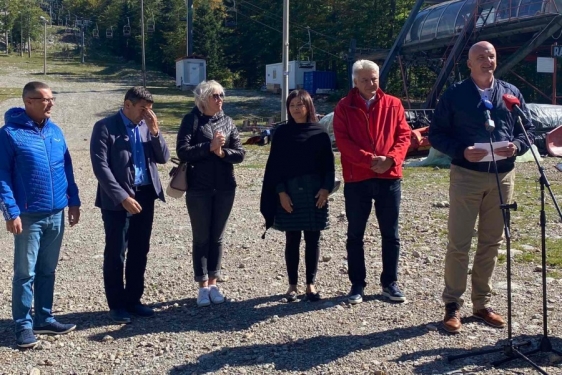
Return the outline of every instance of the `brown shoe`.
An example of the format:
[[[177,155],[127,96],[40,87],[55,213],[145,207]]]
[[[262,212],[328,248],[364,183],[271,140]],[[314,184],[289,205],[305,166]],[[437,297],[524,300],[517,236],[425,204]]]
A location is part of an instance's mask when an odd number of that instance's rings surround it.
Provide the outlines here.
[[[495,313],[491,307],[486,308],[477,310],[478,311],[473,312],[473,317],[482,320],[487,324],[493,327],[497,328],[501,328],[505,327],[505,322],[501,316]]]
[[[443,322],[443,325],[445,330],[450,333],[459,333],[461,330],[461,326],[462,326],[460,318],[460,306],[458,303],[452,302],[445,305],[446,310],[445,315]]]

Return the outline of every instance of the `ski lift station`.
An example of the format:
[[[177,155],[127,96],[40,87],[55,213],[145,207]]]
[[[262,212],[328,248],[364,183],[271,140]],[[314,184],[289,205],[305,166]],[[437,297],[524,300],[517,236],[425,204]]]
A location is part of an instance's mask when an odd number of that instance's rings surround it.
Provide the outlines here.
[[[186,90],[194,88],[198,84],[206,79],[206,60],[193,58],[182,57],[176,60],[176,86],[182,90]]]
[[[303,88],[304,82],[304,76],[305,72],[311,72],[316,70],[316,61],[289,61],[289,90],[300,88]],[[266,84],[267,90],[276,93],[280,93],[283,81],[283,63],[267,64],[266,67]]]

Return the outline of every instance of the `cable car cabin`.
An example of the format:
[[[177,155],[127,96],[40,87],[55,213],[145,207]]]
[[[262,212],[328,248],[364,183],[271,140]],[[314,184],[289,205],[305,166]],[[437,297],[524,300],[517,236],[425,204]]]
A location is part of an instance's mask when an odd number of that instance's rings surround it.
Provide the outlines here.
[[[155,21],[153,20],[148,20],[147,23],[147,31],[148,33],[152,33],[155,32]]]
[[[97,28],[92,31],[92,36],[97,39],[98,37],[99,39],[99,31]]]
[[[131,27],[127,25],[126,24],[123,28],[123,36],[127,37],[131,36]]]
[[[237,25],[237,21],[233,19],[226,19],[225,22],[225,27],[232,28],[236,27]]]
[[[315,67],[315,66],[311,61],[307,59],[308,60],[298,60],[298,66],[299,68],[308,69]]]
[[[106,29],[106,38],[110,39],[113,38],[113,33],[112,29]]]

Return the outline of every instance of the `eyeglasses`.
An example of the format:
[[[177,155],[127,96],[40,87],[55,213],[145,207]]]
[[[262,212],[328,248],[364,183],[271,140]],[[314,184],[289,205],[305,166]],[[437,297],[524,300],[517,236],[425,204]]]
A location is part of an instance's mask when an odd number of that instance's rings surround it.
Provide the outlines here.
[[[224,93],[219,93],[221,94],[212,94],[213,99],[217,100],[222,99],[220,100],[224,99],[225,96]]]
[[[27,99],[40,100],[44,103],[51,102],[49,103],[54,103],[56,101],[56,97],[51,97],[53,98],[29,98]]]

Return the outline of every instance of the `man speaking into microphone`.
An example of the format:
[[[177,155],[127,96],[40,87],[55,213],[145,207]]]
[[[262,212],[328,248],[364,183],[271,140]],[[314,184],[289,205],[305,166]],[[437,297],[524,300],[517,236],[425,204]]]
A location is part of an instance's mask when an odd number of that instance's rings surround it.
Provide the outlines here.
[[[495,47],[487,41],[475,43],[469,50],[467,65],[471,73],[469,78],[448,88],[439,100],[429,130],[429,139],[432,147],[452,157],[450,173],[448,233],[448,241],[444,273],[445,285],[442,297],[445,305],[444,329],[451,333],[458,333],[461,329],[460,310],[464,301],[462,297],[466,290],[470,248],[475,224],[478,217],[478,242],[471,275],[472,287],[471,299],[473,316],[496,328],[503,328],[505,323],[502,317],[494,311],[491,305],[492,284],[491,280],[502,238],[504,224],[493,162],[483,160],[488,154],[488,150],[474,147],[478,143],[500,142],[507,142],[506,146],[494,149],[502,196],[505,203],[512,203],[515,176],[514,169],[516,156],[524,154],[529,148],[523,131],[517,121],[516,114],[509,111],[502,99],[505,94],[511,94],[519,100],[521,109],[526,112],[526,106],[520,91],[512,84],[493,78],[497,63]],[[521,120],[533,142],[533,125],[526,119]]]

